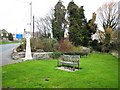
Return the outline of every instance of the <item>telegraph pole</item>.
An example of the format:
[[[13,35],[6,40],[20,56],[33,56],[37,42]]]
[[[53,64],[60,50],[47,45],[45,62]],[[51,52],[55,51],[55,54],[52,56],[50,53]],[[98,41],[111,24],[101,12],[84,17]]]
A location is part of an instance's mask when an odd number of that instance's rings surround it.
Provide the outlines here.
[[[33,18],[33,48],[35,51],[36,47],[36,41],[34,31],[34,15]]]
[[[33,36],[32,33],[32,2],[30,2],[30,32],[31,36]]]
[[[34,15],[33,17],[33,39],[34,37]]]

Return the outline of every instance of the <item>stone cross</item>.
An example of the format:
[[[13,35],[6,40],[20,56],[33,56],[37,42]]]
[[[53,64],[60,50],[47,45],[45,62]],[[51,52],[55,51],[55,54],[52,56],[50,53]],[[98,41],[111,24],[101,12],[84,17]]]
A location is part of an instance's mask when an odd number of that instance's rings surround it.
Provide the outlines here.
[[[30,33],[27,33],[25,37],[26,39],[26,49],[25,56],[25,60],[31,60],[32,58],[31,52],[30,41],[31,36]]]

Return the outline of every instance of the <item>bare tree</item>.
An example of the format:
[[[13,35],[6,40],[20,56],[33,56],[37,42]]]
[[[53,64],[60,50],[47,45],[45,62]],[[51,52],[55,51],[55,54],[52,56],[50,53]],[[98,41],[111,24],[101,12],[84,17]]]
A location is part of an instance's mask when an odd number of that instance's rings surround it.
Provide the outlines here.
[[[102,42],[103,44],[105,37],[105,33],[103,31],[99,30],[98,29],[99,37],[100,42]]]
[[[118,24],[118,15],[119,17],[118,12],[117,2],[108,2],[104,4],[100,7],[99,6],[98,13],[98,17],[100,21],[100,24],[101,22],[103,29],[104,27],[105,33],[107,28],[112,28],[113,30],[116,29],[116,28]]]
[[[101,39],[104,39],[102,40],[104,45],[105,50],[108,50],[111,42],[110,42],[112,38],[112,33],[115,32],[113,31],[117,29],[118,25],[118,18],[120,15],[118,13],[118,3],[116,2],[111,1],[111,2],[104,3],[100,8],[99,6],[98,13],[98,17],[102,26],[104,30],[105,31],[101,33],[100,31],[100,33],[102,37],[105,37]]]
[[[45,17],[40,17],[36,18],[36,22],[35,20],[36,24],[36,26],[40,33],[40,35],[47,37],[52,34],[52,20],[54,16],[53,15],[53,11],[54,11],[52,8],[48,14],[47,13]]]

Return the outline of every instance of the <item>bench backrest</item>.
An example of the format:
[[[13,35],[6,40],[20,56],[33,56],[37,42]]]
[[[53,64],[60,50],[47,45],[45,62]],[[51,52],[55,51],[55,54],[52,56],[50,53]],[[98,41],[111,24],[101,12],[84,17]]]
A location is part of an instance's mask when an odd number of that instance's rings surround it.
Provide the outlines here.
[[[79,62],[80,58],[80,55],[63,55],[63,61],[75,62]]]

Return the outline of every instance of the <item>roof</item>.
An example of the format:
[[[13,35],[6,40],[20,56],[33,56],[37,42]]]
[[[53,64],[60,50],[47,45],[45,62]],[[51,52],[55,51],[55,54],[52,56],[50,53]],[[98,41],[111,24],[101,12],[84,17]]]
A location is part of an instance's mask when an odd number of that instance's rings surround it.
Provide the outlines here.
[[[0,30],[0,33],[8,33],[5,29],[1,29],[3,30]]]

